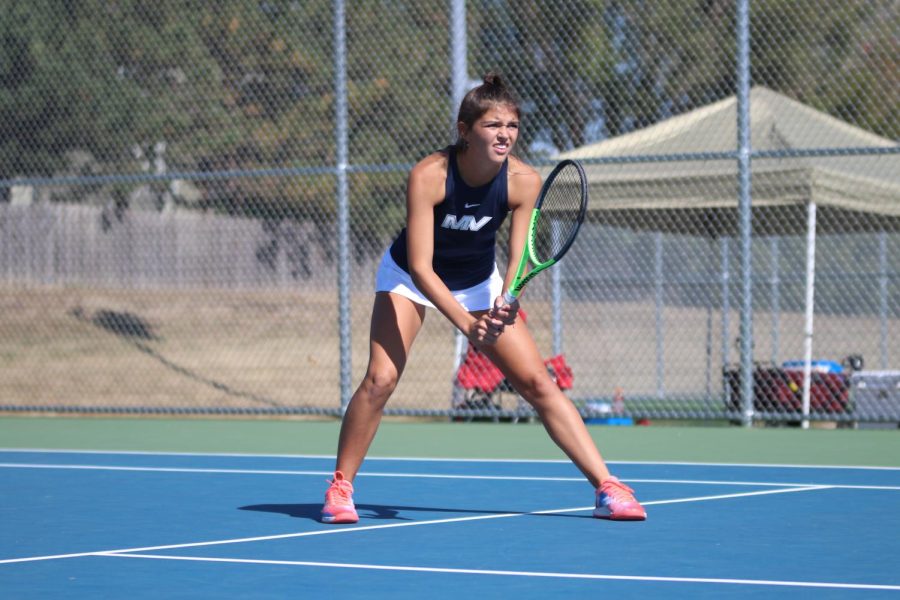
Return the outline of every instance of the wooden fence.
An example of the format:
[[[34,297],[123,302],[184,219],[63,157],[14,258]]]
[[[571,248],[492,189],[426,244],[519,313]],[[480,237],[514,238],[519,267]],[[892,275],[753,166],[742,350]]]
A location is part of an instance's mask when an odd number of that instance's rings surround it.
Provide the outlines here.
[[[0,203],[0,280],[47,285],[80,284],[136,288],[154,287],[285,288],[314,284],[335,286],[336,265],[322,246],[314,223],[282,222],[185,211],[156,212],[131,210],[119,211],[105,207],[52,203],[13,205]]]

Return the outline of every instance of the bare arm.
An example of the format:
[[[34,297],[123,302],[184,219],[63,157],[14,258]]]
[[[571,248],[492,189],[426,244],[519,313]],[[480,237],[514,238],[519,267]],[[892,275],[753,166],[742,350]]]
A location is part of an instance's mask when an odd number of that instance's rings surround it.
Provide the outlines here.
[[[541,177],[534,169],[517,160],[510,165],[510,171],[508,191],[508,202],[511,213],[511,218],[508,253],[509,259],[504,280],[504,292],[509,289],[515,277],[518,265],[523,254],[531,215],[541,188]],[[505,306],[501,296],[495,303],[495,314],[507,324],[511,324],[514,320],[519,307],[517,300],[510,305]]]

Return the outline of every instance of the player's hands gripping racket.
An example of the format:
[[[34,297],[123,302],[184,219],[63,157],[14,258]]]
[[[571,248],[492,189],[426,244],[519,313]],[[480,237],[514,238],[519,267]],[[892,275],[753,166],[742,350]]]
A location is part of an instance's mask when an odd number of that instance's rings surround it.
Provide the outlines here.
[[[588,201],[587,179],[581,164],[572,160],[565,160],[555,167],[545,181],[532,213],[525,245],[515,276],[508,290],[504,293],[503,300],[505,304],[510,305],[518,298],[525,286],[534,276],[557,263],[571,247],[584,219]]]

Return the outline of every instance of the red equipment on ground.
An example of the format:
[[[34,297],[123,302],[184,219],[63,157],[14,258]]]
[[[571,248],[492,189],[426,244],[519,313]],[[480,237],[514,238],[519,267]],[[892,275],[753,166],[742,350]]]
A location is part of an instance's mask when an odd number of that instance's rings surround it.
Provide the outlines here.
[[[462,396],[454,408],[492,410],[501,410],[500,396],[503,392],[516,392],[503,374],[491,361],[488,357],[469,343],[464,358],[456,374],[456,384],[464,390]],[[567,363],[563,354],[559,354],[543,361],[549,373],[561,390],[570,390],[574,382],[574,373]],[[525,311],[520,309],[519,318],[526,322],[527,316]]]

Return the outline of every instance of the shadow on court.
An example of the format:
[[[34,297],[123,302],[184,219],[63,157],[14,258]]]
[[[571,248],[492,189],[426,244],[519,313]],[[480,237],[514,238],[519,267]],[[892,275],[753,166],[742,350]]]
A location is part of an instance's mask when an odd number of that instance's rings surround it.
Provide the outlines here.
[[[388,506],[369,504],[357,504],[356,507],[362,519],[413,521],[416,519],[401,515],[405,512],[442,513],[457,515],[473,514],[490,515],[515,514],[519,515],[530,514],[526,511],[506,510],[490,510],[404,506]],[[263,512],[278,513],[294,518],[302,518],[320,521],[322,503],[316,504],[263,504],[240,507],[240,510]],[[593,518],[589,515],[551,513],[549,514],[535,514],[531,516],[579,518]]]

